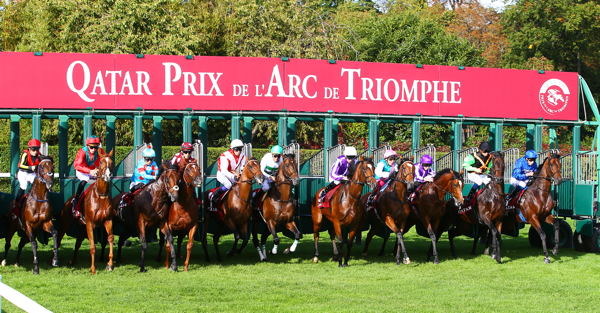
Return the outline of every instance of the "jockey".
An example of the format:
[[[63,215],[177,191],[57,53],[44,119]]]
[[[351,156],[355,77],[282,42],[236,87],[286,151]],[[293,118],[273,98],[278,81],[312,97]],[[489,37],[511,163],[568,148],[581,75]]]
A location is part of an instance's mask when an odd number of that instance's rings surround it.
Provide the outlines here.
[[[185,159],[188,163],[197,162],[191,155],[192,151],[193,153],[194,148],[192,144],[188,142],[183,142],[181,145],[180,151],[174,155],[169,164],[180,167],[180,163]]]
[[[491,163],[492,161],[490,151],[490,146],[488,142],[481,142],[476,153],[467,155],[463,162],[463,167],[467,173],[467,178],[474,183],[467,197],[469,199],[473,196],[480,185],[486,185],[491,181],[490,177],[485,174],[490,174]]]
[[[374,173],[377,180],[377,185],[375,189],[369,196],[367,203],[368,208],[372,206],[379,193],[384,191],[387,186],[387,183],[391,174],[398,171],[398,166],[396,162],[398,158],[397,153],[393,150],[387,150],[384,154],[384,158],[377,163]]]
[[[216,202],[223,193],[230,189],[239,176],[238,172],[244,167],[247,161],[246,157],[242,152],[244,145],[242,141],[238,139],[231,140],[230,149],[224,152],[219,156],[218,163],[218,170],[216,178],[223,185],[212,194],[209,209],[212,211],[216,211]]]
[[[343,181],[348,181],[349,179],[347,176],[349,173],[350,164],[355,162],[357,156],[357,152],[355,148],[351,146],[347,146],[344,150],[342,155],[337,158],[336,161],[331,168],[329,177],[330,183],[323,189],[319,195],[318,205],[321,206],[327,193]]]
[[[512,192],[507,196],[507,200],[511,198],[519,191],[525,188],[529,180],[534,174],[538,167],[536,161],[537,157],[537,153],[533,150],[528,150],[523,157],[518,159],[515,164],[510,181],[511,185],[515,187]]]
[[[20,200],[29,184],[34,182],[35,176],[35,171],[37,166],[40,162],[42,157],[43,157],[39,151],[42,142],[34,138],[28,141],[28,149],[24,150],[19,160],[17,178],[19,183],[19,187],[16,194],[13,209],[11,213],[11,218],[14,220],[18,219],[20,214]]]
[[[436,174],[432,167],[433,160],[431,156],[426,154],[420,158],[420,162],[415,165],[416,169],[415,170],[415,185],[417,186],[425,182],[433,182],[434,175]]]
[[[83,214],[76,210],[76,204],[87,183],[95,181],[98,173],[97,167],[100,165],[100,159],[99,155],[105,153],[103,149],[99,147],[101,139],[95,136],[91,136],[86,139],[86,146],[81,148],[77,153],[74,162],[74,167],[76,171],[76,178],[80,181],[75,194],[72,199],[72,212],[75,217],[80,219],[85,225],[85,220]]]
[[[275,180],[275,176],[283,160],[282,155],[283,149],[280,145],[276,145],[271,148],[270,153],[266,153],[262,158],[260,164],[261,171],[265,177],[262,185],[262,189],[265,193],[270,189],[271,185]]]
[[[130,193],[136,191],[157,178],[159,168],[154,159],[156,155],[155,151],[150,145],[145,149],[143,150],[142,155],[143,159],[139,160],[136,167],[137,170],[131,178],[130,189]]]

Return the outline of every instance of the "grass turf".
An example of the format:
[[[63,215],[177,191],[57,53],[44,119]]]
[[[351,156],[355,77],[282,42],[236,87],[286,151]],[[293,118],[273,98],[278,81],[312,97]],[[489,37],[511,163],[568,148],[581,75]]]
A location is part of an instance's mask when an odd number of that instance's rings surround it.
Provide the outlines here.
[[[31,245],[25,247],[21,267],[14,267],[16,239],[9,257],[9,265],[0,269],[3,282],[15,288],[54,312],[365,312],[573,312],[590,312],[598,310],[595,301],[600,293],[600,256],[563,249],[551,264],[544,264],[541,249],[529,248],[525,229],[519,238],[503,237],[503,264],[498,264],[486,255],[469,255],[471,240],[464,237],[456,238],[458,259],[451,259],[447,237],[443,236],[439,245],[441,263],[437,265],[425,262],[425,253],[429,243],[428,239],[419,237],[412,230],[406,237],[408,253],[412,261],[411,265],[396,265],[391,254],[393,239],[388,243],[386,256],[376,256],[382,241],[376,237],[370,248],[370,256],[360,256],[361,246],[354,246],[350,267],[338,268],[336,263],[331,262],[331,243],[322,232],[320,248],[321,263],[312,263],[313,246],[312,235],[305,236],[295,254],[270,256],[269,263],[257,263],[257,253],[250,244],[240,256],[226,257],[223,263],[215,264],[212,243],[209,248],[213,263],[205,263],[199,242],[195,245],[189,272],[172,273],[155,260],[157,249],[156,242],[149,245],[147,263],[149,272],[138,273],[139,244],[134,239],[132,247],[124,248],[124,261],[111,272],[104,271],[105,261],[98,264],[98,275],[89,275],[89,258],[87,240],[83,244],[78,264],[71,267],[66,265],[72,254],[74,240],[66,239],[59,253],[62,267],[52,269],[47,262],[51,255],[51,244],[42,247],[40,276],[31,275]],[[225,252],[232,244],[232,236],[222,238],[221,253]],[[19,311],[15,306],[3,299],[2,310],[8,312]],[[283,237],[280,252],[292,242]]]

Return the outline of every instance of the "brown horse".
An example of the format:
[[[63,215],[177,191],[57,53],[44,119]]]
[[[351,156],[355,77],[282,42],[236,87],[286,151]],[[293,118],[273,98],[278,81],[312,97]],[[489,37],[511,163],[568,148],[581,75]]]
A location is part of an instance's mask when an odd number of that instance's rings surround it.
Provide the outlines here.
[[[324,217],[333,224],[333,233],[330,228],[329,233],[332,238],[333,250],[334,255],[333,259],[338,261],[338,266],[343,267],[348,266],[348,262],[355,235],[359,230],[364,218],[364,208],[359,205],[361,193],[365,184],[369,184],[371,189],[376,182],[374,175],[374,166],[372,160],[361,158],[359,161],[351,163],[348,176],[352,178],[337,190],[330,201],[332,208],[320,208],[318,205],[318,198],[322,188],[316,193],[312,208],[312,216],[315,253],[313,259],[315,263],[319,261],[319,254],[318,247],[320,227]],[[345,240],[348,248],[342,264],[341,249],[343,244],[342,227],[346,227],[349,231],[347,240]]]
[[[113,223],[114,209],[111,202],[110,193],[112,173],[114,165],[113,158],[113,150],[109,153],[100,155],[100,163],[98,169],[98,174],[97,181],[88,187],[89,189],[81,200],[84,204],[84,212],[86,223],[84,232],[84,226],[80,224],[78,220],[73,217],[72,210],[72,196],[65,203],[59,221],[61,227],[58,235],[59,247],[61,243],[64,235],[73,224],[78,225],[81,229],[76,240],[74,252],[71,263],[75,264],[79,249],[87,232],[87,237],[90,243],[91,266],[90,270],[92,274],[96,273],[95,259],[96,245],[95,246],[94,231],[98,225],[103,225],[108,235],[107,238],[109,245],[109,257],[106,269],[110,271],[114,270],[113,259]]]
[[[503,155],[499,152],[491,152],[492,163],[491,174],[488,176],[491,178],[490,183],[484,186],[484,190],[479,194],[475,200],[475,208],[467,214],[457,214],[455,224],[455,228],[450,229],[448,233],[451,251],[454,257],[455,253],[453,238],[459,235],[466,233],[474,228],[473,248],[472,252],[475,253],[477,242],[479,239],[479,228],[480,224],[485,225],[491,233],[492,258],[501,264],[500,246],[502,223],[505,212],[504,177],[505,164]]]
[[[397,264],[409,264],[410,260],[405,249],[403,234],[407,232],[413,224],[410,220],[411,214],[411,209],[407,199],[408,195],[407,190],[412,189],[414,184],[415,167],[413,162],[409,160],[405,160],[400,165],[397,173],[392,173],[386,189],[379,197],[373,209],[369,212],[368,217],[371,226],[367,235],[363,252],[365,256],[370,242],[375,234],[382,234],[387,232],[386,226],[395,234],[397,239],[395,251]],[[370,193],[364,195],[361,199],[361,205],[365,206]],[[384,236],[384,241],[379,255],[383,254],[384,248],[389,236]],[[402,261],[400,258],[400,250],[403,254]]]
[[[225,199],[220,203],[218,208],[223,214],[222,220],[212,216],[228,229],[234,233],[234,243],[232,248],[228,253],[229,256],[235,253],[240,253],[245,247],[249,239],[249,224],[252,214],[251,197],[253,180],[262,183],[264,177],[261,171],[259,162],[255,159],[250,159],[241,171],[238,181],[234,184],[228,192]],[[213,242],[216,252],[217,260],[221,261],[218,243],[220,236],[226,231],[217,226],[217,229],[213,235]],[[237,247],[240,236],[243,240],[239,250]],[[214,215],[219,213],[208,212]],[[208,191],[205,198],[208,199]],[[204,201],[207,205],[210,201]],[[205,221],[205,226],[207,225],[207,221]]]
[[[460,206],[464,200],[462,195],[463,183],[462,179],[459,173],[450,169],[445,169],[437,172],[432,182],[426,182],[416,195],[415,200],[417,211],[416,215],[423,226],[426,230],[432,243],[427,255],[427,261],[433,255],[435,264],[439,263],[436,244],[440,237],[443,231],[442,223],[446,213],[446,202],[444,199],[447,193],[453,198],[456,204]]]
[[[195,189],[201,186],[202,182],[202,172],[199,166],[196,162],[187,163],[185,158],[179,170],[180,174],[179,195],[177,201],[173,202],[168,213],[167,221],[164,224],[161,231],[163,233],[167,233],[167,229],[174,235],[179,235],[180,238],[187,233],[188,237],[187,252],[186,258],[184,264],[184,270],[188,271],[189,262],[193,245],[194,236],[196,232],[198,224],[198,217],[199,213],[196,198]],[[169,258],[170,250],[174,248],[167,242],[165,247],[166,251],[166,257],[165,266],[169,268]],[[159,246],[159,256],[161,253],[162,245],[164,241],[164,237],[161,234]]]
[[[299,177],[297,169],[297,164],[293,154],[285,155],[277,174],[274,185],[269,191],[262,203],[259,213],[261,217],[256,216],[254,219],[253,232],[253,242],[258,252],[261,261],[266,261],[267,257],[265,245],[270,233],[273,237],[274,245],[272,249],[272,254],[277,254],[278,247],[280,240],[277,234],[277,226],[284,224],[286,228],[294,234],[294,243],[283,252],[286,254],[295,251],[299,240],[302,235],[298,229],[294,220],[295,208],[294,201],[292,197],[292,189],[298,183]],[[263,220],[267,226],[267,230],[262,233],[260,245],[259,246],[258,237],[259,218]]]
[[[39,274],[39,264],[37,252],[37,233],[40,228],[47,232],[51,233],[53,238],[53,257],[51,261],[52,266],[58,267],[58,246],[57,233],[52,221],[52,209],[48,197],[48,192],[52,189],[54,175],[53,171],[54,167],[53,160],[47,156],[41,160],[35,170],[36,175],[29,193],[22,206],[21,213],[21,219],[23,222],[23,229],[26,237],[21,237],[18,247],[17,258],[17,264],[19,264],[22,250],[28,239],[31,242],[33,254],[33,274]],[[6,237],[4,259],[1,264],[5,266],[8,253],[11,246],[11,240],[18,227],[16,221],[10,224]]]
[[[554,206],[554,202],[551,196],[551,186],[559,184],[562,179],[561,170],[560,156],[556,154],[550,154],[540,166],[534,175],[532,181],[518,203],[518,208],[527,222],[536,229],[540,236],[544,255],[544,263],[550,263],[546,243],[546,236],[541,225],[543,221],[554,226],[555,235],[554,240],[553,255],[558,255],[559,235],[559,224],[552,214],[552,210]],[[516,221],[521,222],[518,216]]]

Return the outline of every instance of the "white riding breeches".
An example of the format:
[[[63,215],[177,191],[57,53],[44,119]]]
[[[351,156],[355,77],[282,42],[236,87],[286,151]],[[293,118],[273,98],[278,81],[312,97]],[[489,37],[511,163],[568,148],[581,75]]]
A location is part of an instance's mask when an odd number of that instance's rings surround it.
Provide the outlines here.
[[[273,181],[270,177],[266,177],[263,181],[262,186],[262,190],[266,192],[270,189],[271,185],[271,184]]]
[[[516,187],[517,186],[522,187],[520,188],[525,188],[527,184],[527,181],[525,181],[517,180],[516,178],[512,177],[511,176],[510,183],[511,185]]]
[[[233,182],[228,179],[225,175],[220,172],[217,172],[216,179],[217,177],[217,181],[221,183],[225,188],[229,190],[232,186]]]
[[[29,183],[33,183],[33,182],[35,178],[35,173],[30,173],[23,171],[18,171],[17,176],[18,181],[19,183],[20,189],[26,190],[28,186]]]
[[[479,185],[489,184],[491,180],[489,176],[484,175],[476,173],[471,172],[467,174],[467,178],[473,182],[474,184]]]
[[[90,183],[95,181],[96,179],[96,177],[89,175],[91,174],[80,172],[81,171],[76,171],[76,176],[79,180],[83,181],[90,182]]]

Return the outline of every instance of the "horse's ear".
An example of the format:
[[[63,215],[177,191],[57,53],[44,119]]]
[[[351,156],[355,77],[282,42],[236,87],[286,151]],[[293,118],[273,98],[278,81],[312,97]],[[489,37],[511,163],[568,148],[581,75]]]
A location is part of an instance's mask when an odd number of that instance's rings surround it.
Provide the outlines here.
[[[114,154],[114,150],[112,150],[108,153],[108,157],[112,158]]]
[[[364,161],[364,156],[360,156],[359,159],[359,161]]]
[[[162,165],[163,170],[168,170],[169,168],[169,167],[166,162],[163,162]]]

